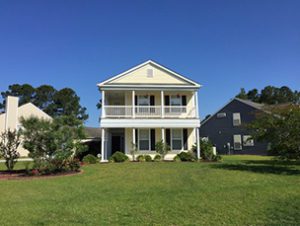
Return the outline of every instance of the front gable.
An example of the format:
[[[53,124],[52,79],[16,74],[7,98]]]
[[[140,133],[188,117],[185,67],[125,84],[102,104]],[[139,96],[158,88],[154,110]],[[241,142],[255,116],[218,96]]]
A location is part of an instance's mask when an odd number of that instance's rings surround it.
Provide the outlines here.
[[[124,86],[128,85],[137,86],[141,85],[142,86],[156,86],[160,85],[175,86],[191,87],[198,88],[201,86],[200,85],[172,71],[152,61],[148,61],[135,67],[118,75],[97,85],[101,87],[110,86]]]

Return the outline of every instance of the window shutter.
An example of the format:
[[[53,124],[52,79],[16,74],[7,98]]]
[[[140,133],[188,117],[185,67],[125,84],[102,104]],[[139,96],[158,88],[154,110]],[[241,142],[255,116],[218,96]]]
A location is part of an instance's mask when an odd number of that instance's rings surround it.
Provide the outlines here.
[[[188,150],[188,130],[187,129],[183,129],[183,143],[184,141],[183,145],[184,147],[183,148],[184,150]]]
[[[155,97],[156,96],[152,95],[150,97],[150,106],[154,106],[155,104]]]
[[[137,106],[138,102],[137,95],[135,95],[135,106]]]
[[[165,98],[165,105],[168,106],[170,105],[170,97],[171,96],[167,95],[163,98]]]
[[[182,106],[186,106],[187,104],[187,100],[185,95],[183,95],[182,98]]]
[[[135,129],[135,142],[137,149],[139,147],[138,140],[139,140],[138,137],[138,129]]]
[[[171,144],[171,136],[170,129],[166,129],[166,144],[170,146]]]
[[[151,129],[151,149],[152,151],[155,150],[155,142],[156,144],[155,137],[155,129]]]

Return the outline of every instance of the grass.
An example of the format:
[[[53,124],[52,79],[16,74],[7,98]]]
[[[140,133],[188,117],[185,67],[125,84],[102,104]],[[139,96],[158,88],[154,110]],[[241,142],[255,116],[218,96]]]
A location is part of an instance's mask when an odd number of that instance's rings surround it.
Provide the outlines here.
[[[1,225],[300,225],[300,165],[295,162],[285,163],[273,160],[268,157],[250,156],[225,156],[223,163],[144,163],[100,164],[85,166],[83,174],[72,176],[42,179],[0,181],[0,213]],[[24,163],[20,162],[16,166],[21,169]]]

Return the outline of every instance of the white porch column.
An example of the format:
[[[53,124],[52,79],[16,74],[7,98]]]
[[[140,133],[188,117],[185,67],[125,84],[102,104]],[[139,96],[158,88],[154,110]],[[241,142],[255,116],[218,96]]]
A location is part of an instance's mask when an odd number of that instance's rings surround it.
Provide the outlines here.
[[[105,145],[105,130],[103,127],[101,130],[101,137],[102,135],[101,140],[101,162],[105,162],[105,154],[107,151]]]
[[[105,109],[105,92],[106,91],[102,90],[102,118],[105,118],[106,114]]]
[[[136,144],[136,130],[134,127],[132,130],[133,134],[132,132],[132,142],[135,146]]]
[[[161,94],[161,116],[163,119],[165,114],[164,103],[164,92],[162,89]]]
[[[162,138],[162,140],[165,144],[165,128],[162,128],[161,132]]]
[[[132,90],[132,117],[135,118],[135,90]]]
[[[196,136],[197,148],[197,158],[200,159],[200,150],[201,152],[200,147],[200,135],[199,128],[195,128],[196,132]]]
[[[194,94],[195,105],[195,109],[196,117],[199,118],[199,112],[198,97],[198,91],[195,91]]]

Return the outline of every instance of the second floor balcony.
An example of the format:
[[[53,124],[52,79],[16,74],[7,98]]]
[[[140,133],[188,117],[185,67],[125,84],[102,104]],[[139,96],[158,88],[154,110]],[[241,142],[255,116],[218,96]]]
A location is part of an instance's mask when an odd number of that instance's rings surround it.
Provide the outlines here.
[[[102,118],[198,118],[197,105],[197,101],[196,92],[160,91],[102,91]]]

